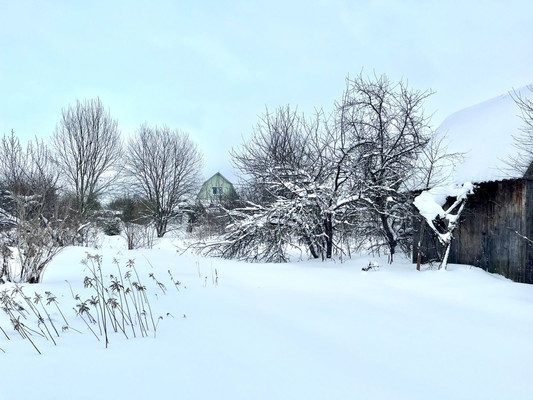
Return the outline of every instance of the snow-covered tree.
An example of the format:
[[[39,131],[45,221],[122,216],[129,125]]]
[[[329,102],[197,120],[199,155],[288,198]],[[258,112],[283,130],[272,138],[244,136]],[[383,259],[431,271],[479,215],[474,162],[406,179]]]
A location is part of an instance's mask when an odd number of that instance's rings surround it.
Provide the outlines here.
[[[429,141],[430,132],[422,109],[423,101],[431,93],[410,91],[404,83],[392,84],[383,76],[370,81],[361,76],[348,82],[342,101],[337,104],[336,111],[328,118],[321,111],[312,119],[308,119],[287,107],[280,108],[273,113],[267,111],[260,120],[250,140],[232,154],[234,163],[244,177],[248,191],[252,193],[250,206],[232,213],[234,219],[218,248],[220,254],[247,257],[245,242],[252,243],[252,237],[263,237],[263,245],[249,247],[262,250],[271,245],[278,259],[286,258],[284,252],[287,247],[304,246],[313,258],[331,258],[335,250],[342,254],[349,251],[351,244],[345,238],[355,239],[361,247],[371,243],[388,248],[391,261],[398,245],[408,242],[412,220],[412,197],[409,186],[417,176],[416,161]],[[252,258],[261,258],[254,249]]]
[[[346,160],[350,173],[350,178],[353,182],[353,193],[358,195],[358,205],[361,218],[357,222],[359,236],[377,238],[379,243],[386,244],[392,262],[397,246],[410,241],[410,233],[412,194],[408,185],[416,173],[416,161],[429,141],[431,134],[423,109],[424,102],[432,92],[411,90],[405,82],[391,83],[385,75],[372,79],[368,79],[360,75],[354,79],[349,79],[341,102],[337,104],[339,124],[347,143],[353,143],[358,145]]]
[[[267,111],[260,120],[250,140],[232,154],[234,163],[246,179],[249,203],[247,207],[229,212],[233,222],[228,227],[226,236],[219,246],[220,254],[225,256],[272,261],[282,261],[286,259],[286,250],[288,246],[303,246],[314,258],[332,256],[327,250],[333,237],[325,232],[325,217],[327,202],[323,200],[329,190],[324,184],[323,163],[324,147],[320,136],[321,116],[309,121],[288,106],[277,109],[273,114]]]

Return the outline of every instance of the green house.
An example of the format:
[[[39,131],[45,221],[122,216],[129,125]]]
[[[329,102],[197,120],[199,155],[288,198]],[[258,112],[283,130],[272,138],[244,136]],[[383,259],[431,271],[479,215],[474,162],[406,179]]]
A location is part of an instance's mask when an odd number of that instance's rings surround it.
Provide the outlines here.
[[[236,192],[232,183],[221,174],[218,172],[204,182],[197,197],[199,202],[205,205],[214,204],[220,204],[221,202],[234,200],[237,196]]]

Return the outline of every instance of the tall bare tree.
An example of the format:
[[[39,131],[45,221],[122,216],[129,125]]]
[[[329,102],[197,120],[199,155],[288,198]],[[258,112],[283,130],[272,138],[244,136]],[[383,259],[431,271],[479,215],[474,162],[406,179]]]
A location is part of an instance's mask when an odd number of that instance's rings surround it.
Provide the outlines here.
[[[150,127],[144,124],[130,140],[127,147],[125,169],[134,191],[142,196],[146,202],[146,207],[151,213],[158,237],[163,237],[169,228],[169,222],[183,212],[180,206],[185,201],[193,199],[196,195],[201,183],[202,156],[194,142],[190,139],[188,135],[178,130],[172,130],[166,127]]]
[[[116,178],[118,162],[122,156],[122,144],[117,121],[111,117],[110,112],[105,110],[100,99],[96,98],[82,101],[78,100],[74,106],[70,106],[62,110],[62,117],[56,128],[52,140],[58,164],[62,170],[64,179],[75,195],[75,201],[74,208],[81,223],[86,221],[92,204],[97,201],[98,197]]]

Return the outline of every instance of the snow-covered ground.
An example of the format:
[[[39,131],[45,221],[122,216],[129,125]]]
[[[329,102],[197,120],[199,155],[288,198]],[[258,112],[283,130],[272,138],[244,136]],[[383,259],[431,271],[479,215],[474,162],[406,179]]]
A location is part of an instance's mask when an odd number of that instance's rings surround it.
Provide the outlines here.
[[[88,273],[80,262],[85,256],[86,248],[68,248],[55,259],[45,273],[43,284],[23,286],[28,295],[53,291],[72,329],[60,333],[56,344],[34,335],[32,339],[43,354],[39,355],[28,340],[23,340],[11,327],[4,314],[0,316],[0,324],[11,337],[8,341],[0,332],[1,399],[379,399],[532,399],[531,368],[533,360],[533,286],[515,283],[472,267],[451,265],[448,271],[427,270],[420,273],[406,260],[363,272],[370,259],[358,256],[344,263],[307,261],[276,265],[251,264],[179,254],[171,240],[164,240],[153,250],[127,251],[116,237],[100,249],[88,252],[102,255],[104,274],[116,274],[115,257],[124,270],[127,261],[133,258],[141,280],[147,287],[153,313],[159,320],[156,337],[126,338],[122,333],[112,333],[107,350],[102,337],[99,342],[73,310],[75,303],[69,285],[75,294],[85,295],[83,280]],[[62,316],[50,305],[49,310],[58,326],[62,326]],[[150,272],[167,287],[166,295],[149,276]],[[180,281],[179,292],[173,287],[168,270]]]

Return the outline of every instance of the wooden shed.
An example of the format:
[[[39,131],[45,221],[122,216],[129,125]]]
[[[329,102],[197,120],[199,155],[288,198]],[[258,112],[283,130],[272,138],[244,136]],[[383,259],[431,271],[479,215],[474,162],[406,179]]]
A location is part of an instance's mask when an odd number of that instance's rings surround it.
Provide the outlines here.
[[[520,134],[522,125],[519,109],[510,95],[506,95],[452,115],[439,128],[440,133],[448,133],[452,151],[464,153],[464,161],[458,164],[451,175],[455,183],[471,182],[475,184],[474,193],[468,197],[458,225],[453,234],[448,262],[476,266],[493,273],[497,273],[518,282],[533,283],[533,164],[515,168],[510,161],[520,152],[520,148],[516,146],[515,137]],[[434,237],[428,232],[422,242],[422,263],[437,259],[442,248]],[[418,248],[415,242],[412,261],[416,262]],[[418,232],[415,232],[414,238],[419,238]],[[415,224],[415,228],[419,228],[420,224]]]
[[[500,274],[517,282],[533,283],[533,180],[524,178],[478,183],[473,194],[468,197],[460,222],[453,234],[448,262],[453,263],[477,266],[489,272]],[[422,262],[425,263],[440,258],[442,248],[434,236],[427,231],[422,246]],[[416,245],[412,256],[415,263],[418,249]],[[415,229],[415,238],[420,237]],[[419,228],[419,224],[415,224],[415,228]]]

